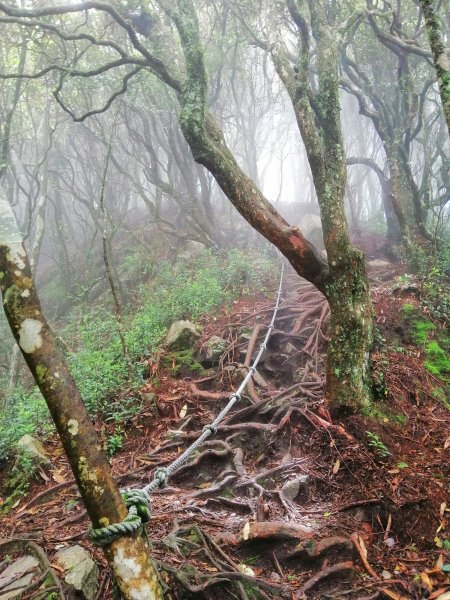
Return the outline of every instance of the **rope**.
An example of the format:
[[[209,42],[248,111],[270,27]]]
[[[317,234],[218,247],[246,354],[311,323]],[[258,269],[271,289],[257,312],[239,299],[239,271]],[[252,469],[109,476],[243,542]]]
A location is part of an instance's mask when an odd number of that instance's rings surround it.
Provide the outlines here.
[[[284,263],[282,263],[280,278],[273,315],[264,339],[260,346],[259,351],[242,382],[236,391],[230,395],[228,402],[212,423],[204,426],[201,435],[174,461],[166,467],[160,467],[156,469],[151,482],[141,489],[129,489],[121,490],[121,494],[128,509],[128,514],[122,522],[109,525],[104,527],[91,529],[90,534],[95,544],[101,546],[108,545],[113,541],[125,535],[131,535],[140,529],[142,525],[150,519],[151,512],[150,507],[150,495],[155,491],[166,486],[169,479],[181,466],[185,464],[198,447],[211,436],[215,434],[219,425],[235,404],[241,399],[241,395],[255,371],[263,353],[273,329],[280,303],[284,271]]]

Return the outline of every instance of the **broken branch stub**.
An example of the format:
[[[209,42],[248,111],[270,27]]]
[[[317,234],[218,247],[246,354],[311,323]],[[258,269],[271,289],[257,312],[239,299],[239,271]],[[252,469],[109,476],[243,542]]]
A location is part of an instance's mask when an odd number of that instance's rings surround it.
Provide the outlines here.
[[[0,189],[0,285],[5,313],[12,332],[47,404],[70,464],[88,514],[95,528],[122,521],[127,514],[127,510],[112,476],[108,461],[100,446],[95,430],[77,387],[42,311],[22,237],[10,205]],[[162,600],[162,594],[157,573],[148,555],[148,548],[141,536],[119,538],[103,550],[125,600]]]

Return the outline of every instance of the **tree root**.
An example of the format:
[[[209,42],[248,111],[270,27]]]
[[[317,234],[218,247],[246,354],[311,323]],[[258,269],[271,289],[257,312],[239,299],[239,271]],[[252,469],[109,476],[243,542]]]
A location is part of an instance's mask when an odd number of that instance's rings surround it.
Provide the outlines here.
[[[296,600],[301,600],[304,598],[304,594],[309,590],[315,587],[317,584],[330,577],[338,574],[342,574],[346,572],[354,572],[355,568],[352,561],[344,561],[331,566],[327,567],[323,569],[317,573],[312,577],[296,592],[295,597]]]

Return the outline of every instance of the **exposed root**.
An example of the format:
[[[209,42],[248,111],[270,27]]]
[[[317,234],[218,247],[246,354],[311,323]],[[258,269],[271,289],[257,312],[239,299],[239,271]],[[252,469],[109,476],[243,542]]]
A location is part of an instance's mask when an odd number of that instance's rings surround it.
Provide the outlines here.
[[[339,576],[351,574],[355,572],[355,568],[352,561],[345,561],[326,567],[312,577],[296,592],[295,597],[296,600],[303,600],[305,592],[313,588],[318,584],[329,577],[339,575]]]

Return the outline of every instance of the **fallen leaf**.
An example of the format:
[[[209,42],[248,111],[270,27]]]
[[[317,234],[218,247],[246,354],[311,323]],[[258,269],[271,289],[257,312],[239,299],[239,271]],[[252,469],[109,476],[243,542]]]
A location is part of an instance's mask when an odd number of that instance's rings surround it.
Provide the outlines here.
[[[357,539],[360,546],[361,551],[365,559],[367,559],[368,554],[367,549],[365,545],[364,541],[362,537],[358,535]]]
[[[450,600],[450,591],[444,591],[444,593],[442,593],[438,596],[437,597],[433,595],[431,596],[430,596],[429,600]],[[437,592],[443,592],[443,590],[441,589],[442,590],[437,590]]]
[[[425,586],[429,593],[430,592],[433,590],[433,585],[427,573],[423,572],[419,574],[423,585]]]
[[[393,600],[409,600],[404,596],[402,596],[386,588],[380,588],[380,589],[387,597],[392,599]]]
[[[59,484],[62,484],[67,482],[66,478],[61,474],[58,472],[52,472],[52,477],[55,482]]]
[[[252,568],[242,563],[241,562],[238,566],[239,570],[245,575],[252,576],[250,577],[255,577],[255,573]]]
[[[248,520],[247,522],[244,526],[242,534],[243,536],[244,541],[248,540],[250,533],[250,523]]]

